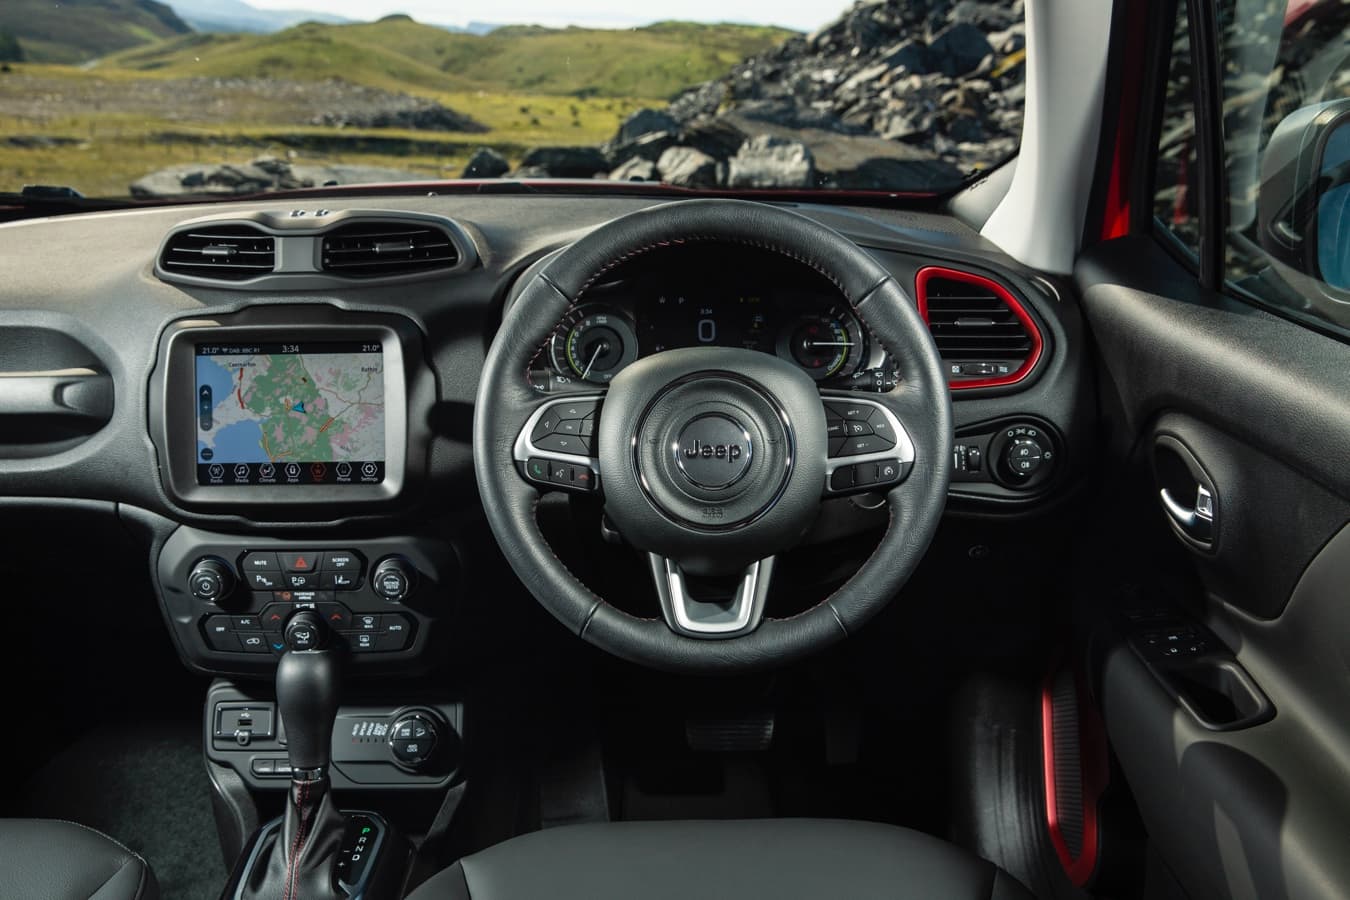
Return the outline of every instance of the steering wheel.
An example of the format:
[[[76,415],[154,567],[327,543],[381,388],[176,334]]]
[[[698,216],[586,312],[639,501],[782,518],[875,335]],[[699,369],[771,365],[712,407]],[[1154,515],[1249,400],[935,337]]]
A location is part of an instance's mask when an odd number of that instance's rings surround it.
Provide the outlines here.
[[[475,471],[490,526],[510,566],[543,606],[578,636],[621,658],[662,669],[706,673],[741,671],[783,664],[823,648],[855,631],[892,599],[914,571],[938,527],[949,484],[953,431],[950,397],[937,348],[911,297],[870,255],[836,232],[794,212],[749,201],[712,199],[673,202],[632,213],[601,226],[564,249],[526,284],[490,346],[477,395],[474,428]],[[803,370],[778,356],[744,349],[705,347],[667,350],[635,361],[615,375],[604,392],[543,396],[527,383],[527,370],[558,324],[600,277],[635,257],[694,241],[771,250],[826,275],[898,365],[898,385],[887,393],[823,392]],[[579,581],[552,552],[535,517],[541,491],[553,485],[602,493],[607,515],[627,542],[647,553],[663,616],[644,619],[615,608]],[[791,549],[811,527],[824,497],[863,490],[885,493],[890,523],[875,552],[844,585],[806,611],[783,619],[764,615],[775,556]],[[720,579],[732,587],[700,596],[699,587]]]

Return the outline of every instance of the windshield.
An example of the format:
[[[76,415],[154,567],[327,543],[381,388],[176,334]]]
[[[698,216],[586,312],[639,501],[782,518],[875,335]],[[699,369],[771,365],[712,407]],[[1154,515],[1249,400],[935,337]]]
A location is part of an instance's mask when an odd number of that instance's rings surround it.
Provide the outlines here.
[[[463,179],[592,179],[662,183],[689,189],[947,192],[1016,153],[1022,122],[1024,34],[1021,2],[890,0],[843,6],[836,0],[621,4],[608,0],[473,0],[455,5],[390,0],[80,0],[4,0],[0,5],[0,192],[31,185],[66,186],[92,197],[230,195],[328,185]]]

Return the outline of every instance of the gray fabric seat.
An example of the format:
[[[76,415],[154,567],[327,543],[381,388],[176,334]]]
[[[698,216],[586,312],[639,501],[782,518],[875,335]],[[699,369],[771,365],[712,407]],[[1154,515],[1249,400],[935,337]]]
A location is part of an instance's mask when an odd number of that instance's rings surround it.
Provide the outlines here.
[[[146,860],[114,840],[91,828],[66,821],[43,819],[0,819],[0,893],[9,900],[157,900],[160,892]]]
[[[467,857],[432,877],[411,894],[409,900],[684,900],[771,898],[775,900],[819,900],[826,897],[865,900],[1030,900],[1031,896],[1017,881],[988,862],[943,841],[915,831],[867,822],[806,819],[723,821],[627,822],[562,827],[523,835]]]

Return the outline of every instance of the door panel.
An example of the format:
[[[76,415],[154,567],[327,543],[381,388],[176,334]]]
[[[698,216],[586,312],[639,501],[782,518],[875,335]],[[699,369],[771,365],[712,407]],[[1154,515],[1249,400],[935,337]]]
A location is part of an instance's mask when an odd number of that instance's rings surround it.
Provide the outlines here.
[[[1087,320],[1099,351],[1103,408],[1111,439],[1105,466],[1123,489],[1122,503],[1153,510],[1142,518],[1147,535],[1124,529],[1107,552],[1143,579],[1159,565],[1151,543],[1162,533],[1191,564],[1200,585],[1178,600],[1209,644],[1197,656],[1202,678],[1190,685],[1192,708],[1177,699],[1178,683],[1139,638],[1144,632],[1113,610],[1093,610],[1107,626],[1097,629],[1096,685],[1109,735],[1155,848],[1193,898],[1344,898],[1350,890],[1350,857],[1343,850],[1350,825],[1350,512],[1350,347],[1334,339],[1207,291],[1150,238],[1126,238],[1097,246],[1080,261],[1076,276]],[[1212,549],[1184,542],[1169,528],[1158,491],[1179,476],[1161,470],[1154,449],[1161,435],[1182,443],[1214,485],[1215,525]],[[1227,700],[1208,678],[1226,665],[1268,698],[1274,714],[1245,727],[1207,727],[1193,709],[1222,709]],[[1128,596],[1101,584],[1098,596]]]

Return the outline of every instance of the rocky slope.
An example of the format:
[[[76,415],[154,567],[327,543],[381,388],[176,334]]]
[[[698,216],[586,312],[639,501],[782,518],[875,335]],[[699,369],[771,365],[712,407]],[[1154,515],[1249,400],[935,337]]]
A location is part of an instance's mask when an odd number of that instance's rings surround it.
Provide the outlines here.
[[[696,187],[884,189],[922,191],[952,186],[974,171],[997,164],[1016,151],[1021,129],[1024,89],[1022,1],[1007,3],[966,0],[860,0],[840,19],[811,35],[795,37],[736,66],[729,75],[683,92],[663,110],[643,110],[630,117],[599,153],[548,148],[548,159],[527,159],[512,175],[523,177],[608,177],[621,180],[655,180]]]

